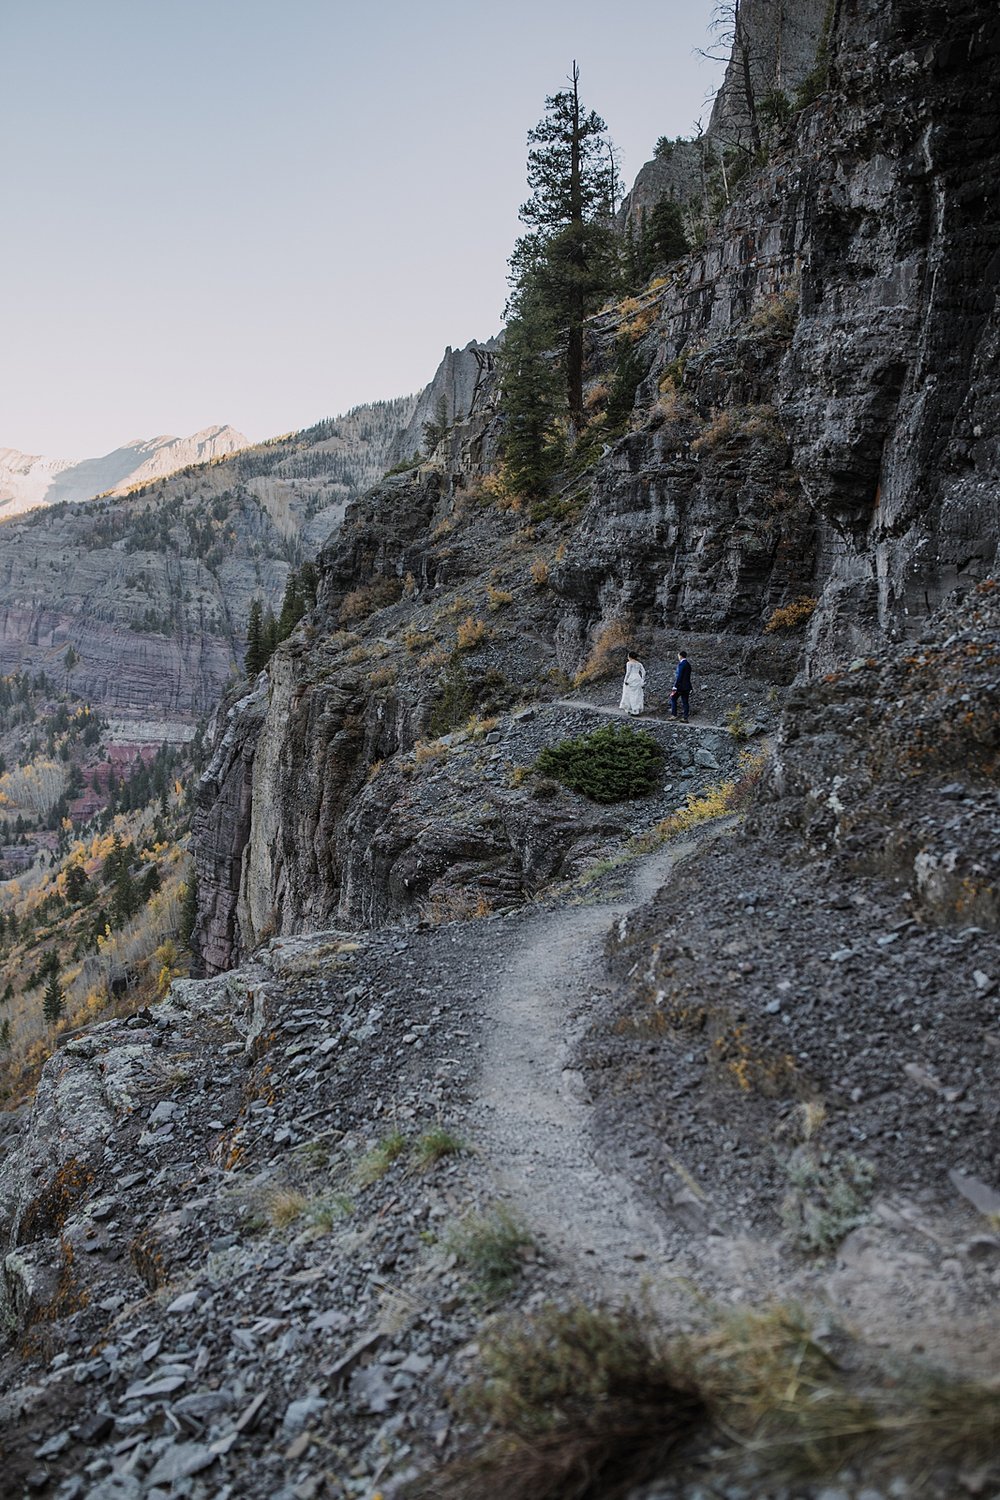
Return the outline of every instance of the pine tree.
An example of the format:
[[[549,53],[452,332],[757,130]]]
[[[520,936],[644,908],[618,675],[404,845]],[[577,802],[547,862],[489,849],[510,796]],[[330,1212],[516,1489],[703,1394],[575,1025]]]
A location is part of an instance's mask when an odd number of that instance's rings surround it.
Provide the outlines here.
[[[55,1024],[65,1013],[64,994],[59,978],[58,956],[54,951],[49,957],[47,964],[48,977],[43,997],[43,1015],[48,1024]]]
[[[612,226],[616,176],[614,156],[602,118],[582,106],[579,95],[579,70],[574,62],[568,88],[547,99],[545,118],[529,133],[528,182],[533,194],[519,213],[529,232],[518,240],[510,264],[511,296],[507,307],[508,323],[500,362],[504,457],[512,483],[531,498],[543,496],[561,459],[560,420],[567,417],[574,432],[583,427],[584,322],[620,279],[619,250]]]
[[[116,830],[113,836],[112,845],[104,859],[102,866],[102,878],[107,882],[113,881],[121,868],[127,864],[131,851],[131,846],[127,846],[124,842],[120,832]]]
[[[0,1051],[8,1052],[11,1047],[11,1023],[9,1018],[5,1018],[0,1025]]]
[[[245,670],[248,678],[255,679],[264,664],[262,645],[262,609],[260,601],[255,598],[251,603],[248,623],[247,646],[245,656]]]
[[[563,455],[563,445],[558,435],[557,420],[563,409],[561,376],[555,358],[547,352],[544,316],[525,307],[523,313],[507,326],[501,362],[505,421],[503,450],[508,480],[517,493],[533,500],[548,493],[551,478]]]
[[[198,883],[196,871],[192,870],[184,890],[180,919],[180,937],[190,947],[197,920],[198,906]]]
[[[306,610],[300,591],[297,573],[293,569],[288,576],[281,610],[277,624],[277,641],[283,641],[289,637]]]
[[[137,913],[141,904],[141,896],[129,868],[126,863],[117,872],[114,879],[113,910],[116,925],[122,925]]]
[[[72,864],[66,869],[65,880],[65,888],[68,899],[74,902],[80,901],[88,891],[90,883],[84,867],[80,864]]]
[[[448,434],[451,426],[448,416],[448,405],[446,396],[443,392],[436,401],[434,417],[423,424],[423,438],[424,450],[428,455],[432,454],[439,444]]]
[[[688,244],[680,205],[671,197],[663,197],[657,202],[644,226],[643,249],[649,265],[648,276],[657,265],[676,260],[688,252]]]
[[[263,649],[265,654],[264,659],[265,666],[269,661],[279,643],[279,636],[278,623],[272,610],[269,606],[264,615],[262,630]]]

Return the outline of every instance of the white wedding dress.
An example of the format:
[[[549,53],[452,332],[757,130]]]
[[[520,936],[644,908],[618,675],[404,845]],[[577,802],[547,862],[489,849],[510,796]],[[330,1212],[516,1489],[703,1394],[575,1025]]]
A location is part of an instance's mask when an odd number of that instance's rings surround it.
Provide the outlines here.
[[[619,708],[625,709],[633,716],[641,714],[644,707],[644,687],[646,679],[646,671],[642,664],[635,660],[630,660],[627,665]]]

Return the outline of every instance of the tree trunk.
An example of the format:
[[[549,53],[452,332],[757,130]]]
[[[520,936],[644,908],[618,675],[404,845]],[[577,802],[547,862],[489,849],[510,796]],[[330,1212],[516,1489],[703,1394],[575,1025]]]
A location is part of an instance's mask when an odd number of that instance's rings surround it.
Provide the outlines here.
[[[734,6],[734,31],[736,47],[739,53],[743,79],[752,150],[755,157],[759,158],[762,152],[762,144],[757,115],[756,101],[751,70],[751,45],[741,18],[739,2]]]
[[[567,402],[570,419],[574,429],[579,430],[583,422],[583,325],[585,308],[581,273],[580,282],[572,297],[567,349]],[[580,153],[580,122],[578,89],[579,69],[574,59],[572,71],[573,103],[571,146],[570,213],[572,231],[580,231],[583,225],[583,210]],[[572,265],[582,273],[583,267],[583,252],[582,235],[578,234],[572,253]]]

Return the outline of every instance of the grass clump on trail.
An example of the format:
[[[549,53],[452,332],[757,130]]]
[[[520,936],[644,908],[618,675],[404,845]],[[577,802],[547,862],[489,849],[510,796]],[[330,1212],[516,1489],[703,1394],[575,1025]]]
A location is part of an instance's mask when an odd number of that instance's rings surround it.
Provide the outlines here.
[[[484,1214],[470,1214],[453,1230],[448,1240],[448,1246],[469,1273],[475,1287],[486,1300],[493,1301],[506,1294],[514,1285],[522,1273],[524,1253],[532,1248],[534,1243],[530,1232],[501,1204]]]
[[[643,796],[655,789],[662,761],[662,751],[653,736],[626,726],[611,725],[575,739],[569,739],[542,751],[536,763],[537,770],[593,801],[605,804]]]
[[[408,1490],[408,1500],[525,1500],[613,1500],[659,1472],[671,1452],[705,1417],[700,1397],[677,1384],[672,1370],[654,1350],[638,1315],[577,1306],[566,1309],[550,1307],[493,1335],[483,1346],[481,1377],[460,1397],[466,1413],[478,1423],[489,1424],[494,1435],[483,1449]]]
[[[370,1186],[386,1175],[392,1165],[405,1151],[407,1144],[406,1138],[399,1130],[393,1130],[361,1157],[354,1170],[354,1178],[361,1187]]]
[[[451,1132],[440,1126],[434,1126],[419,1137],[414,1147],[414,1158],[416,1169],[423,1171],[428,1170],[448,1156],[461,1154],[465,1148],[461,1139]]]
[[[847,1361],[832,1354],[801,1308],[791,1305],[714,1310],[707,1326],[691,1335],[663,1334],[635,1309],[613,1312],[577,1304],[515,1320],[483,1341],[479,1376],[454,1396],[465,1417],[490,1431],[483,1446],[406,1489],[407,1500],[568,1500],[620,1500],[638,1486],[676,1472],[681,1448],[702,1463],[710,1445],[714,1472],[745,1480],[749,1463],[755,1485],[769,1489],[799,1479],[833,1477],[849,1462],[866,1473],[926,1474],[928,1464],[988,1462],[995,1455],[1000,1393],[996,1380],[977,1382],[926,1369],[879,1369],[857,1348]]]

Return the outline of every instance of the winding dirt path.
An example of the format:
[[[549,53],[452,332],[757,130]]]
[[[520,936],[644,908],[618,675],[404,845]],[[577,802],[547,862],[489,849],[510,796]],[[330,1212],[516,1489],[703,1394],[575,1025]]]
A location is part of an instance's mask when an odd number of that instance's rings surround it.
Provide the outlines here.
[[[643,723],[655,723],[663,725],[670,725],[681,730],[729,733],[728,726],[715,724],[700,720],[685,720],[670,716],[659,717],[653,714],[645,712],[637,719],[637,726],[641,727]],[[631,722],[626,711],[616,706],[596,704],[582,699],[563,699],[554,701],[554,706],[604,715]]]
[[[499,1190],[542,1241],[613,1298],[634,1297],[665,1250],[655,1219],[622,1175],[596,1161],[591,1152],[587,1105],[568,1061],[588,1022],[588,996],[608,983],[603,948],[610,926],[650,899],[700,840],[675,844],[635,865],[625,900],[554,912],[517,931],[523,943],[487,993],[487,1039],[477,1112],[483,1123],[479,1142],[497,1174]]]

